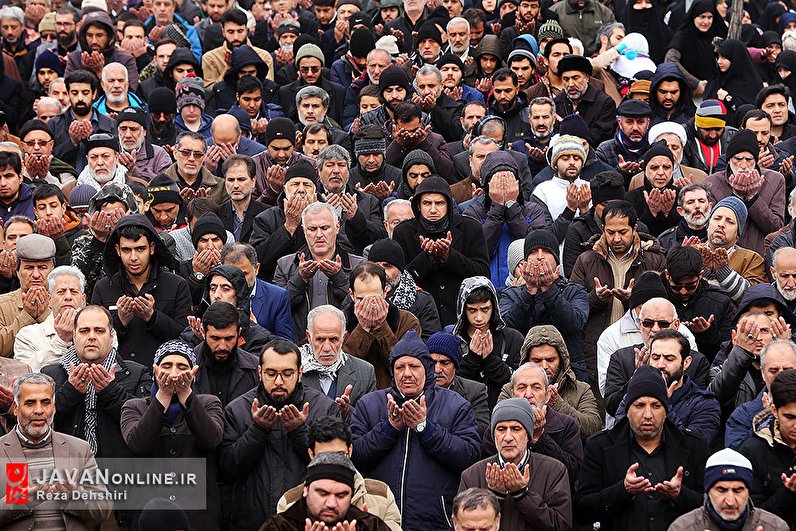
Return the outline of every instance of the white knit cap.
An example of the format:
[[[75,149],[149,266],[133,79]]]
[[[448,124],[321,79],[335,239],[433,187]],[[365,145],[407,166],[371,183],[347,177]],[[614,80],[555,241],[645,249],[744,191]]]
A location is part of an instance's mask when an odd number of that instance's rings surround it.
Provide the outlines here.
[[[654,125],[649,129],[648,136],[648,140],[650,144],[654,143],[662,134],[674,134],[679,137],[683,146],[687,145],[687,136],[686,131],[681,124],[669,121],[667,122],[662,122]]]
[[[378,39],[375,44],[375,49],[382,49],[388,52],[393,57],[399,55],[400,51],[397,44],[397,38],[392,35],[385,35]]]
[[[565,154],[575,154],[580,156],[581,160],[585,162],[586,158],[586,153],[580,138],[570,135],[559,135],[553,137],[550,142],[550,148],[548,151],[548,155],[550,166],[554,168],[558,158]]]

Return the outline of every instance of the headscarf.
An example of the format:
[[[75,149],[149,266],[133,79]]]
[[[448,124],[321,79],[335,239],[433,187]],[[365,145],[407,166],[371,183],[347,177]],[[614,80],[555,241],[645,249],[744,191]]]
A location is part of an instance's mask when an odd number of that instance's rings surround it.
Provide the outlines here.
[[[717,69],[712,42],[715,36],[725,37],[727,33],[727,28],[716,8],[713,0],[696,0],[691,7],[683,24],[674,35],[670,47],[676,49],[681,52],[680,64],[691,74],[701,80],[709,80]],[[694,21],[698,16],[707,12],[713,13],[713,23],[707,32],[702,32],[696,28]]]
[[[704,99],[717,99],[717,93],[719,89],[725,89],[733,99],[729,107],[736,108],[740,105],[747,103],[754,104],[756,95],[762,87],[762,81],[745,45],[741,41],[734,39],[727,39],[718,46],[717,54],[732,61],[730,67],[726,72],[720,72],[717,67],[716,73],[708,83],[704,95]]]
[[[662,63],[667,49],[672,37],[672,33],[668,26],[664,23],[658,15],[656,8],[653,6],[647,9],[633,9],[638,0],[630,0],[625,11],[623,22],[626,34],[635,33],[640,33],[645,37],[649,46],[649,56],[656,65]]]
[[[757,21],[759,26],[765,31],[774,31],[778,30],[778,18],[785,14],[786,9],[780,2],[772,2],[767,5]]]
[[[782,67],[787,69],[792,73],[788,76],[780,81],[789,88],[792,94],[796,94],[796,51],[783,50],[777,58],[776,63],[775,62],[777,68]]]

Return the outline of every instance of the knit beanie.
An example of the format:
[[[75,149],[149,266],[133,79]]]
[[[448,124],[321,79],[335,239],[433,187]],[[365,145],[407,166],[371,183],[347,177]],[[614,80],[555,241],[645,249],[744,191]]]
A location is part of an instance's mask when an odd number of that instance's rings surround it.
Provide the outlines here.
[[[392,35],[384,35],[376,41],[375,48],[384,50],[388,52],[391,56],[393,58],[397,57],[400,53],[397,43],[397,38]],[[382,2],[382,8],[384,5]]]
[[[357,158],[361,155],[376,154],[384,154],[386,149],[386,138],[364,138],[355,140],[354,145],[354,153]]]
[[[529,50],[523,48],[519,48],[512,51],[509,55],[507,60],[507,64],[511,63],[513,58],[517,57],[526,58],[530,60],[531,63],[535,68],[536,64],[536,56]]]
[[[36,58],[34,71],[37,72],[42,68],[48,68],[58,73],[59,77],[64,76],[65,67],[58,57],[56,53],[49,49],[44,51]]]
[[[435,23],[428,21],[420,26],[417,36],[415,40],[416,46],[420,44],[424,40],[429,39],[433,40],[442,46],[442,37],[439,29]]]
[[[664,134],[674,134],[679,137],[683,146],[687,145],[687,134],[684,127],[680,123],[670,122],[663,122],[653,125],[648,132],[648,140],[650,144],[656,142],[659,137]]]
[[[535,65],[539,49],[538,43],[534,36],[529,34],[523,34],[513,38],[512,45],[514,51],[526,51],[531,53],[532,57],[532,61]],[[510,53],[509,58],[510,60],[511,55]]]
[[[165,173],[161,173],[154,178],[150,182],[147,188],[148,196],[148,200],[150,206],[165,203],[169,203],[182,205],[183,203],[180,193],[179,185]]]
[[[550,149],[548,155],[550,159],[550,165],[554,170],[558,159],[565,154],[570,154],[579,156],[583,162],[586,160],[586,153],[580,138],[562,134],[560,134],[552,140]]]
[[[175,92],[165,87],[157,87],[149,94],[148,104],[150,113],[166,113],[177,114],[177,105]]]
[[[628,304],[631,309],[636,308],[644,304],[648,301],[654,298],[668,298],[667,292],[660,276],[656,273],[652,271],[648,271],[643,273],[637,278],[631,291]]]
[[[265,136],[265,145],[267,146],[276,139],[285,139],[295,146],[296,138],[296,128],[294,123],[291,119],[284,117],[277,117],[269,121],[266,127]]]
[[[465,68],[464,64],[460,58],[456,55],[452,53],[446,53],[441,56],[438,60],[436,65],[438,69],[442,69],[444,65],[452,64],[458,67],[463,74],[465,72]]]
[[[524,398],[510,398],[499,401],[493,410],[491,419],[490,430],[493,434],[498,423],[506,421],[515,421],[520,423],[525,428],[529,441],[533,433],[534,425],[533,410],[529,401]]]
[[[176,104],[178,112],[187,105],[197,105],[203,112],[205,108],[205,94],[204,83],[202,79],[197,77],[186,77],[178,82],[176,86]]]
[[[212,212],[205,212],[196,222],[191,232],[191,237],[194,248],[197,248],[199,242],[202,237],[208,234],[216,234],[225,244],[227,237],[226,230],[221,220],[218,215]]]
[[[325,66],[325,59],[322,51],[320,47],[315,44],[310,43],[304,45],[300,48],[296,54],[295,59],[295,65],[298,67],[300,60],[306,57],[312,57],[317,58],[321,63],[321,67]]]
[[[38,32],[41,33],[48,31],[52,32],[56,32],[56,15],[55,11],[50,11],[45,13],[39,23],[38,28]]]
[[[410,81],[404,69],[398,66],[391,66],[382,71],[379,79],[378,88],[379,96],[382,97],[385,90],[391,86],[399,86],[403,88],[407,91],[407,95],[410,91]]]
[[[405,254],[401,246],[395,241],[388,238],[378,240],[371,245],[368,256],[368,260],[372,262],[385,262],[392,265],[401,271],[404,271],[406,265]]]
[[[449,333],[443,332],[437,332],[430,336],[427,342],[427,346],[431,354],[441,354],[449,358],[457,370],[460,366],[461,350],[462,341],[459,337]]]
[[[697,108],[695,116],[695,126],[699,128],[722,128],[726,126],[727,112],[726,107],[721,101],[714,99],[709,99],[702,102]]]
[[[109,148],[117,152],[119,151],[119,142],[114,136],[109,133],[103,132],[98,132],[90,135],[85,141],[85,151],[87,155],[91,149],[101,147]]]
[[[93,186],[85,184],[81,184],[74,187],[70,193],[68,200],[68,205],[80,214],[86,214],[89,208],[90,201],[98,191]]]
[[[366,57],[369,52],[375,48],[375,40],[370,30],[366,27],[360,27],[354,31],[349,39],[349,50],[354,57],[361,58]]]
[[[164,357],[171,355],[179,355],[183,357],[188,361],[191,368],[193,368],[196,364],[196,357],[192,347],[184,341],[180,340],[169,340],[162,344],[156,351],[154,357],[154,364],[159,366]]]
[[[436,170],[434,162],[431,156],[426,152],[420,149],[416,149],[409,152],[404,158],[402,169],[404,180],[408,171],[413,165],[423,164],[428,167],[432,174],[436,174]]]
[[[613,170],[605,170],[613,174],[617,177],[611,181],[605,182],[599,186],[595,186],[594,179],[590,183],[590,188],[592,196],[592,203],[594,206],[613,200],[620,200],[624,199],[625,191],[623,184],[623,177]],[[604,172],[600,172],[599,175]]]
[[[577,114],[572,114],[564,117],[559,124],[559,133],[562,135],[574,136],[589,141],[590,139],[590,132],[588,126],[583,118]]]
[[[757,163],[760,150],[755,133],[747,129],[741,129],[736,132],[730,140],[727,146],[726,159],[728,162],[737,154],[745,152],[749,152]]]
[[[707,493],[718,481],[740,481],[744,482],[747,488],[751,489],[753,478],[753,470],[752,465],[748,458],[733,449],[725,448],[715,453],[707,459],[704,477],[704,491]]]
[[[117,114],[116,123],[119,124],[126,121],[131,121],[141,125],[145,130],[147,127],[147,118],[146,114],[143,110],[133,107],[129,107]]]
[[[353,467],[348,467],[340,464],[326,463],[311,463],[306,470],[305,485],[310,485],[312,482],[320,480],[330,480],[347,485],[353,492],[355,483],[355,475]]]
[[[524,256],[526,258],[534,251],[540,248],[549,252],[554,255],[557,265],[559,262],[559,244],[557,239],[553,233],[547,229],[533,229],[525,237],[523,246]]]
[[[524,255],[524,249],[525,239],[518,239],[513,241],[512,241],[508,248],[507,253],[508,272],[513,278],[515,270],[521,261],[525,259],[527,255]]]
[[[728,196],[717,203],[713,208],[708,219],[712,218],[712,217],[718,208],[723,207],[728,208],[734,212],[738,225],[738,234],[739,238],[743,232],[748,215],[747,207],[741,199],[735,196]]]
[[[642,397],[651,397],[659,400],[668,413],[670,406],[665,382],[660,370],[650,365],[646,364],[638,368],[628,382],[625,403],[626,409],[629,409],[634,402]]]
[[[642,171],[644,171],[649,163],[654,157],[661,156],[667,157],[673,164],[675,163],[673,154],[664,141],[653,143],[650,147],[644,154],[642,161]]]
[[[285,173],[285,180],[284,178],[285,186],[291,179],[300,177],[312,181],[317,190],[318,184],[318,174],[316,168],[310,163],[305,160],[300,160],[288,167]]]
[[[564,33],[563,29],[559,23],[555,20],[548,20],[539,27],[537,34],[537,38],[539,42],[545,39],[550,38],[554,39],[559,38],[564,38]]]

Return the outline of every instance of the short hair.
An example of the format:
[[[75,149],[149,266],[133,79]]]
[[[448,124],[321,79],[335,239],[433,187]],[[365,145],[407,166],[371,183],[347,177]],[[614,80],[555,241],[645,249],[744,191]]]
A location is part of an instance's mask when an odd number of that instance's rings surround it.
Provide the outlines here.
[[[415,73],[415,79],[412,85],[417,89],[416,82],[418,76],[425,76],[430,74],[434,74],[437,78],[438,82],[442,82],[442,74],[440,70],[435,65],[431,64],[425,64]]]
[[[127,182],[127,185],[135,196],[141,199],[145,202],[148,201],[148,191],[146,185],[140,182],[131,180]]]
[[[6,231],[10,225],[17,223],[22,223],[26,224],[32,228],[34,234],[37,232],[37,226],[34,220],[23,215],[14,215],[9,218],[4,222],[3,226],[3,230]]]
[[[270,349],[275,351],[278,355],[286,355],[295,354],[297,367],[301,368],[301,354],[299,349],[294,342],[280,338],[276,338],[271,340],[264,345],[259,358],[259,363],[262,367],[263,361],[263,356],[266,351]]]
[[[67,90],[70,90],[71,85],[76,84],[89,84],[92,91],[97,91],[100,85],[99,80],[95,74],[86,70],[80,69],[72,71],[65,76],[64,80]]]
[[[464,305],[477,303],[485,301],[493,302],[493,293],[488,287],[484,286],[480,286],[476,288],[471,290],[468,294],[464,301]],[[497,308],[493,308],[493,314],[496,309]]]
[[[33,204],[35,205],[36,201],[43,200],[54,196],[58,198],[59,201],[62,205],[67,203],[67,200],[60,188],[54,184],[45,182],[38,185],[34,190],[32,197]]]
[[[313,98],[317,98],[321,99],[322,106],[327,109],[330,107],[330,95],[323,89],[313,85],[303,86],[296,94],[295,99],[296,106],[298,107],[304,99]]]
[[[23,10],[16,6],[9,6],[7,5],[0,8],[0,20],[5,19],[17,20],[19,22],[24,26],[25,19],[25,15]]]
[[[500,514],[500,505],[496,496],[490,491],[486,489],[471,487],[459,493],[454,497],[453,504],[453,513],[454,518],[458,515],[460,511],[467,511],[484,510],[493,509],[496,519]]]
[[[781,83],[780,83],[762,87],[755,97],[755,107],[761,108],[766,99],[772,95],[782,95],[787,101],[791,96],[791,92],[789,88]]]
[[[539,371],[542,374],[545,388],[546,390],[549,386],[549,380],[546,371],[540,366],[535,363],[531,362],[525,362],[518,367],[512,374],[510,380],[510,387],[513,389],[516,383],[519,373],[525,370],[531,370],[531,369]]]
[[[332,219],[336,222],[340,220],[336,209],[327,203],[323,202],[319,202],[315,202],[305,207],[301,214],[302,226],[303,228],[306,224],[306,215],[312,215],[317,214],[323,211],[327,211],[332,215]]]
[[[65,84],[65,80],[62,76],[51,81],[50,85],[48,89],[48,94],[52,94],[53,87],[56,83],[61,82]],[[41,105],[41,100],[40,103]],[[60,101],[59,104],[60,106]]]
[[[248,75],[242,77],[237,81],[236,86],[236,97],[246,93],[260,91],[262,95],[263,90],[263,86],[261,81],[254,76]]]
[[[692,183],[683,187],[678,194],[677,199],[677,206],[682,207],[685,199],[685,195],[690,192],[699,191],[699,190],[704,191],[709,202],[712,202],[712,196],[710,192],[704,185],[697,183]]]
[[[129,75],[128,71],[126,67],[120,63],[116,62],[112,62],[105,65],[102,69],[101,75],[101,79],[103,82],[107,81],[107,71],[113,68],[120,68],[124,73],[125,81],[129,81]]]
[[[625,200],[612,200],[606,204],[602,214],[602,218],[603,224],[608,217],[623,217],[628,219],[628,223],[631,228],[636,226],[637,222],[637,215],[635,207],[629,202]]]
[[[480,135],[473,139],[470,143],[468,147],[468,156],[472,156],[474,153],[476,145],[494,145],[499,148],[500,148],[497,143],[494,139],[485,135]]]
[[[770,115],[765,111],[758,109],[751,109],[745,114],[742,119],[741,128],[745,129],[749,120],[767,120],[772,125],[772,119]]]
[[[53,378],[44,373],[32,372],[16,377],[13,384],[13,399],[15,405],[20,406],[19,401],[22,385],[26,384],[35,385],[49,385],[54,399],[56,384]]]
[[[361,101],[361,98],[366,96],[371,97],[379,98],[379,92],[378,85],[368,85],[364,87],[360,91],[357,102]],[[361,126],[360,131],[361,129],[366,126]]]
[[[515,86],[519,85],[518,76],[509,68],[501,68],[492,73],[492,81],[493,85],[496,81],[504,82],[510,79],[513,85]]]
[[[573,53],[572,45],[567,38],[555,38],[547,43],[542,53],[545,58],[549,59],[551,52],[552,54],[552,49],[555,44],[565,44],[568,46],[569,54]]]
[[[146,26],[138,19],[136,15],[129,11],[123,11],[117,18],[118,21],[122,16],[128,14],[132,16],[125,20],[123,31],[123,35],[126,29],[132,27],[138,27],[144,29],[146,36]]]
[[[210,326],[219,329],[227,328],[233,325],[240,328],[240,313],[234,305],[228,302],[222,301],[216,301],[209,305],[202,316],[201,320],[203,329],[207,331]]]
[[[339,309],[331,305],[321,305],[314,308],[307,314],[307,330],[312,338],[313,336],[312,330],[315,318],[319,315],[326,314],[332,314],[340,320],[341,324],[341,331],[340,329],[341,337],[345,333],[347,324],[345,314]]]
[[[476,106],[481,107],[485,111],[489,112],[486,106],[483,102],[475,100],[468,102],[463,105],[462,110],[463,110],[462,115],[466,114],[466,111],[468,107],[472,106]]]
[[[97,311],[103,313],[107,319],[109,327],[109,331],[111,335],[115,335],[115,330],[113,326],[114,321],[112,315],[109,310],[105,307],[100,305],[90,304],[77,311],[74,322],[74,330],[77,330],[79,318],[84,312],[91,311]]]
[[[49,105],[55,107],[58,111],[58,113],[62,112],[63,107],[58,99],[48,96],[46,96],[41,98],[40,97],[37,109],[43,106],[47,106]],[[62,80],[64,79],[58,78]]]
[[[701,273],[703,264],[700,252],[694,247],[688,246],[674,245],[668,252],[666,256],[666,269],[670,277],[675,280],[698,276]]]
[[[790,349],[796,359],[796,344],[792,340],[788,339],[777,339],[772,341],[765,345],[761,351],[760,356],[760,366],[764,367],[767,356],[770,350],[779,346],[784,346]]]
[[[323,131],[326,136],[328,142],[331,142],[331,133],[330,128],[327,124],[320,123],[307,124],[302,132],[302,139],[306,140],[307,135],[312,134],[316,134]]]
[[[402,205],[411,207],[411,201],[404,199],[395,199],[390,201],[384,205],[383,210],[383,214],[385,221],[388,217],[390,207],[394,205],[396,206],[400,206]]]
[[[618,172],[614,170],[606,170],[598,173],[591,179],[590,184],[591,190],[609,188],[620,188],[624,189],[624,177]]]
[[[198,197],[191,200],[186,207],[186,217],[188,220],[193,219],[198,219],[208,212],[218,214],[219,206],[214,200],[207,197]]]
[[[681,365],[690,354],[690,344],[687,338],[683,334],[676,330],[665,329],[660,331],[653,336],[650,342],[650,350],[655,342],[661,340],[675,340],[678,342],[679,350],[681,357]]]
[[[343,440],[348,448],[352,445],[352,437],[351,432],[347,424],[340,419],[332,416],[323,416],[315,419],[309,424],[307,432],[307,439],[308,447],[314,451],[314,447],[317,442],[326,443],[338,439]]]
[[[245,165],[249,178],[254,179],[256,175],[256,165],[251,156],[239,154],[235,154],[225,160],[222,164],[222,174],[225,178],[229,169],[234,166],[240,164]]]
[[[184,138],[188,138],[194,140],[201,141],[205,150],[207,147],[207,142],[204,136],[200,133],[192,131],[183,131],[177,134],[174,146],[179,146]]]
[[[386,55],[388,61],[391,61],[391,53],[386,50],[382,48],[374,48],[370,50],[366,56],[366,61],[370,59],[373,55],[382,54]],[[374,86],[378,89],[377,85],[366,85],[369,86]]]
[[[22,170],[21,159],[19,155],[15,153],[11,152],[4,151],[0,151],[0,169],[4,169],[10,166],[18,176],[22,174]]]
[[[462,16],[458,16],[453,18],[447,23],[446,28],[446,33],[449,33],[451,26],[458,24],[465,24],[467,27],[467,31],[469,35],[470,25],[467,19]]]
[[[488,16],[482,9],[478,8],[468,8],[462,13],[462,17],[467,20],[471,28],[476,25],[480,22],[486,24],[488,20]]]
[[[69,265],[63,265],[55,268],[49,273],[47,278],[48,292],[53,295],[56,280],[60,277],[65,276],[70,276],[78,279],[81,293],[85,294],[86,278],[83,272],[77,267]]]
[[[605,36],[610,40],[610,39],[614,32],[618,28],[625,29],[624,24],[620,22],[613,22],[604,24],[598,28],[597,33],[596,39],[599,44],[600,37]]]
[[[531,100],[528,107],[529,109],[535,105],[548,105],[551,107],[554,117],[556,113],[556,105],[553,99],[545,96],[539,96],[541,97],[536,97]]]
[[[239,262],[244,258],[249,261],[253,268],[256,266],[258,262],[257,252],[252,245],[240,242],[234,242],[223,245],[221,252],[221,257],[222,263],[231,262]]]
[[[398,122],[405,123],[417,119],[422,120],[422,109],[417,103],[410,101],[399,102],[395,107],[394,112],[394,118],[396,123]]]
[[[387,286],[386,270],[379,264],[369,261],[363,261],[356,265],[351,271],[349,275],[349,285],[351,290],[354,290],[355,281],[361,278],[376,277],[380,281],[382,288]]]
[[[247,26],[248,22],[247,15],[241,10],[237,8],[233,7],[233,8],[228,9],[222,14],[221,21],[222,26],[228,22],[230,22],[238,25]]]
[[[780,408],[791,402],[796,402],[796,369],[789,369],[779,373],[773,380],[770,391],[772,396],[773,402],[776,408]]]
[[[68,6],[65,6],[55,10],[56,15],[71,15],[74,23],[78,23],[78,15],[77,11],[73,8]]]
[[[342,146],[335,144],[331,144],[321,149],[317,157],[316,166],[319,170],[326,161],[335,161],[344,160],[350,168],[351,164],[351,157],[348,151]]]
[[[131,239],[129,240],[135,241],[139,240],[142,236],[145,237],[148,243],[154,243],[157,236],[154,235],[142,225],[126,225],[118,228],[117,233],[119,237],[117,244],[120,244],[122,238]]]

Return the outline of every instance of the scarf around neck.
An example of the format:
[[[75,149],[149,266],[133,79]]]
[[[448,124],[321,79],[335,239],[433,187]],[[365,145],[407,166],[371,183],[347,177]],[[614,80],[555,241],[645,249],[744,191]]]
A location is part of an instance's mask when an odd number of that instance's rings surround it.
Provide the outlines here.
[[[326,377],[332,380],[335,379],[340,368],[345,364],[348,359],[348,355],[341,351],[336,360],[330,366],[322,365],[315,357],[311,345],[308,343],[300,346],[302,373],[317,372],[322,377]]]
[[[750,514],[750,504],[752,503],[751,498],[748,501],[743,513],[734,521],[728,521],[722,518],[718,512],[714,508],[707,493],[705,495],[705,505],[709,518],[713,522],[723,531],[739,531],[743,529]]]
[[[405,270],[401,275],[398,286],[395,288],[390,301],[396,308],[404,310],[409,310],[415,303],[417,295],[417,287],[413,277],[409,271]]]

